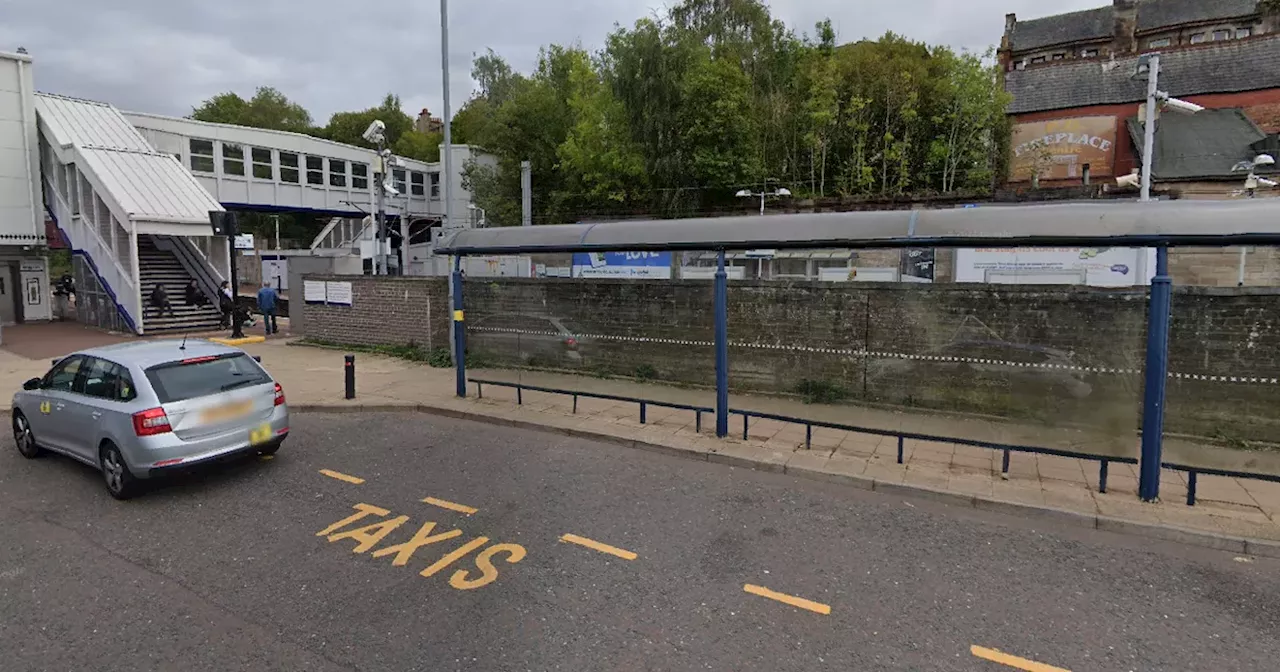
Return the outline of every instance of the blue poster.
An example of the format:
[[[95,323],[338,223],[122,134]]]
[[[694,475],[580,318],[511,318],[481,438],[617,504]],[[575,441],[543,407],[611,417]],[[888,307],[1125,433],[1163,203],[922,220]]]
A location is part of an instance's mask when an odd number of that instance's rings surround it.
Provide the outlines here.
[[[573,277],[603,277],[671,279],[672,256],[670,252],[605,252],[603,253],[574,253],[573,258]]]

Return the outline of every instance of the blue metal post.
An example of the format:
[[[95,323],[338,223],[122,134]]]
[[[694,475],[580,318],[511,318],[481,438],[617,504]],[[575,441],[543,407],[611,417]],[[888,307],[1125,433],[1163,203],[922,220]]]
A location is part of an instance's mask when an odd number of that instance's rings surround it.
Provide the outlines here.
[[[461,271],[461,256],[454,256],[452,306],[453,310],[452,314],[455,349],[454,355],[456,374],[456,396],[466,398],[465,343],[465,330],[463,304],[463,277]]]
[[[725,268],[725,254],[722,249],[718,254],[718,266],[714,281],[715,356],[716,374],[716,435],[723,438],[728,434],[729,412],[728,383],[727,311],[727,276]]]
[[[1145,381],[1139,487],[1139,496],[1143,501],[1152,502],[1158,500],[1162,455],[1162,437],[1168,362],[1168,342],[1171,306],[1171,280],[1168,269],[1168,254],[1165,245],[1157,248],[1157,268],[1151,287],[1148,319]]]

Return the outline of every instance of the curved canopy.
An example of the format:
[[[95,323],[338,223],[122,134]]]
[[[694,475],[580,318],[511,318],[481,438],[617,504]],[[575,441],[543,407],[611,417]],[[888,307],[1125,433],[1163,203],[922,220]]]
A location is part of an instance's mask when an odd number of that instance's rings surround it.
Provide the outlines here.
[[[1280,244],[1280,199],[1251,199],[1235,201],[1101,202],[1016,206],[989,206],[941,210],[887,211],[633,221],[587,224],[464,229],[445,236],[435,252],[454,255],[612,251],[790,249],[799,248],[1106,246],[1192,245],[1209,246]]]

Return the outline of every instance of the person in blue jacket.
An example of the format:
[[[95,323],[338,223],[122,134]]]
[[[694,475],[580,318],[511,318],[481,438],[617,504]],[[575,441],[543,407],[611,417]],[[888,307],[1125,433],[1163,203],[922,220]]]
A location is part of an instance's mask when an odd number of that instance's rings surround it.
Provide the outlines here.
[[[275,289],[271,286],[269,282],[264,282],[262,287],[257,294],[257,299],[258,307],[264,317],[264,325],[267,336],[278,332],[277,318],[276,314],[278,295]]]

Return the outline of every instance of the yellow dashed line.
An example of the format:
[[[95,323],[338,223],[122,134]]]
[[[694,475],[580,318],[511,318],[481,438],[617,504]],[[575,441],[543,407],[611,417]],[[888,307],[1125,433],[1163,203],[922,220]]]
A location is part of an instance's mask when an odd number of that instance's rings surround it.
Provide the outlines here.
[[[559,539],[563,542],[576,544],[604,553],[612,555],[627,560],[634,560],[638,557],[635,553],[573,534],[565,534]]]
[[[970,652],[976,657],[1027,672],[1071,672],[1068,670],[1010,655],[995,649],[986,648],[973,645]]]
[[[364,484],[364,479],[328,469],[322,469],[318,472],[331,478],[353,484]]]
[[[831,611],[831,606],[806,599],[781,593],[759,586],[751,584],[744,584],[744,591],[751,594],[771,599],[796,607],[824,615],[829,615]]]
[[[432,497],[428,497],[420,501],[435,506],[470,515],[478,512],[478,509],[468,506]]]

